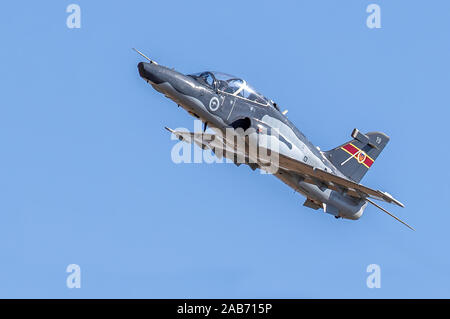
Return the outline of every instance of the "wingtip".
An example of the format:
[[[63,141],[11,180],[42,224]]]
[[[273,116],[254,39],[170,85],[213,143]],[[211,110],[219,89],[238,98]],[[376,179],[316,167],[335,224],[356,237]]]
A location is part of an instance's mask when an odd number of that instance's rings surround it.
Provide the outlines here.
[[[395,199],[392,201],[399,206],[403,208],[406,206],[401,202]]]
[[[392,195],[387,192],[379,192],[384,195],[387,202],[393,203],[403,208],[406,206],[401,202],[393,197]]]

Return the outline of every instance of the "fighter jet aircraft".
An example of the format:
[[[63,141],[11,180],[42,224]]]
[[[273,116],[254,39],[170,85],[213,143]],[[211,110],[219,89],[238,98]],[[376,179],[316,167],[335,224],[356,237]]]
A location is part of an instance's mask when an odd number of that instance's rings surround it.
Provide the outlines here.
[[[239,132],[247,132],[252,128],[257,144],[265,133],[276,130],[278,143],[276,150],[266,143],[270,151],[277,155],[277,169],[273,175],[298,192],[304,195],[306,199],[303,205],[316,210],[320,209],[338,218],[358,220],[369,203],[380,209],[413,230],[413,228],[374,202],[373,199],[405,207],[390,194],[364,186],[359,183],[387,144],[390,139],[386,134],[379,132],[362,133],[355,128],[351,134],[352,140],[328,151],[322,151],[308,140],[286,116],[286,112],[281,112],[276,103],[259,93],[244,80],[238,77],[218,72],[207,71],[194,74],[186,75],[164,66],[160,65],[135,49],[141,55],[149,61],[138,63],[139,75],[157,91],[163,94],[204,123],[204,131],[209,125],[217,134],[176,131],[166,128],[181,140],[190,143],[195,143],[204,149],[210,149],[218,156],[224,156],[235,161],[237,155],[244,155],[246,162],[253,170],[257,168],[266,169],[267,163],[260,154],[250,154],[248,148],[240,149],[233,147],[226,153],[216,151],[226,149],[231,144],[227,137],[226,131],[232,129]],[[250,143],[248,138],[245,143]]]

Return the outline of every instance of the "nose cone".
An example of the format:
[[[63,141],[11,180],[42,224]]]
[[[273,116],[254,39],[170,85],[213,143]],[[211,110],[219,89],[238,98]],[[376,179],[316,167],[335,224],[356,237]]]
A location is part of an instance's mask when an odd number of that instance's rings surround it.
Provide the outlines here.
[[[147,63],[141,62],[139,64],[138,62],[138,67],[139,73],[141,77],[145,77],[145,64]]]
[[[138,64],[138,70],[141,77],[148,81],[150,81],[153,83],[158,84],[162,82],[161,76],[160,75],[161,71],[159,66],[153,63],[149,63],[141,62],[139,63]]]
[[[197,95],[197,82],[192,78],[167,67],[153,63],[140,62],[138,65],[138,69],[140,76],[150,84],[157,91],[174,100],[177,104],[181,104],[180,100],[184,97],[188,96],[192,97]]]

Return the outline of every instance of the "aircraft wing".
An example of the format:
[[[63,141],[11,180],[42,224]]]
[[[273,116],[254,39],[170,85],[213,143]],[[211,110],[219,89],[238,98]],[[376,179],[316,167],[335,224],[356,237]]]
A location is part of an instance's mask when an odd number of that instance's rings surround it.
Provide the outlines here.
[[[316,185],[322,188],[328,188],[336,191],[340,191],[357,198],[371,198],[395,204],[403,208],[404,205],[387,192],[383,192],[379,190],[375,190],[347,179],[322,170],[286,156],[282,154],[278,154],[279,163],[278,167],[284,170],[300,175],[304,182]],[[214,134],[185,132],[181,131],[175,131],[167,127],[165,128],[181,140],[190,143],[195,143],[203,149],[209,148],[214,151],[216,148],[225,149],[225,142],[222,137]],[[230,148],[226,150],[231,154],[236,154],[236,150]],[[221,156],[218,152],[215,156]]]
[[[375,190],[342,177],[337,176],[333,174],[306,164],[286,156],[279,154],[279,167],[284,169],[304,176],[304,182],[331,189],[344,192],[351,196],[359,198],[364,198],[368,197],[384,201],[389,203],[393,203],[401,207],[404,207],[404,205],[387,192],[383,192],[379,190]]]
[[[206,133],[197,133],[182,131],[176,131],[169,128],[165,127],[168,131],[175,135],[179,140],[184,141],[188,143],[194,143],[203,149],[208,149],[214,150],[215,148],[219,148],[223,149],[225,147],[223,139],[219,135]]]

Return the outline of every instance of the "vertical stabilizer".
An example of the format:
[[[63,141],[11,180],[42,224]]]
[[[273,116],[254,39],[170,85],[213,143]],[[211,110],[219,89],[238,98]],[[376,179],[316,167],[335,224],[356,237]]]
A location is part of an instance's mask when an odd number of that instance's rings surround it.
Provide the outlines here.
[[[355,128],[351,135],[354,139],[329,151],[324,152],[324,155],[332,162],[334,166],[350,179],[358,183],[367,172],[379,155],[389,141],[390,138],[385,134],[380,132],[372,132],[364,134]]]

